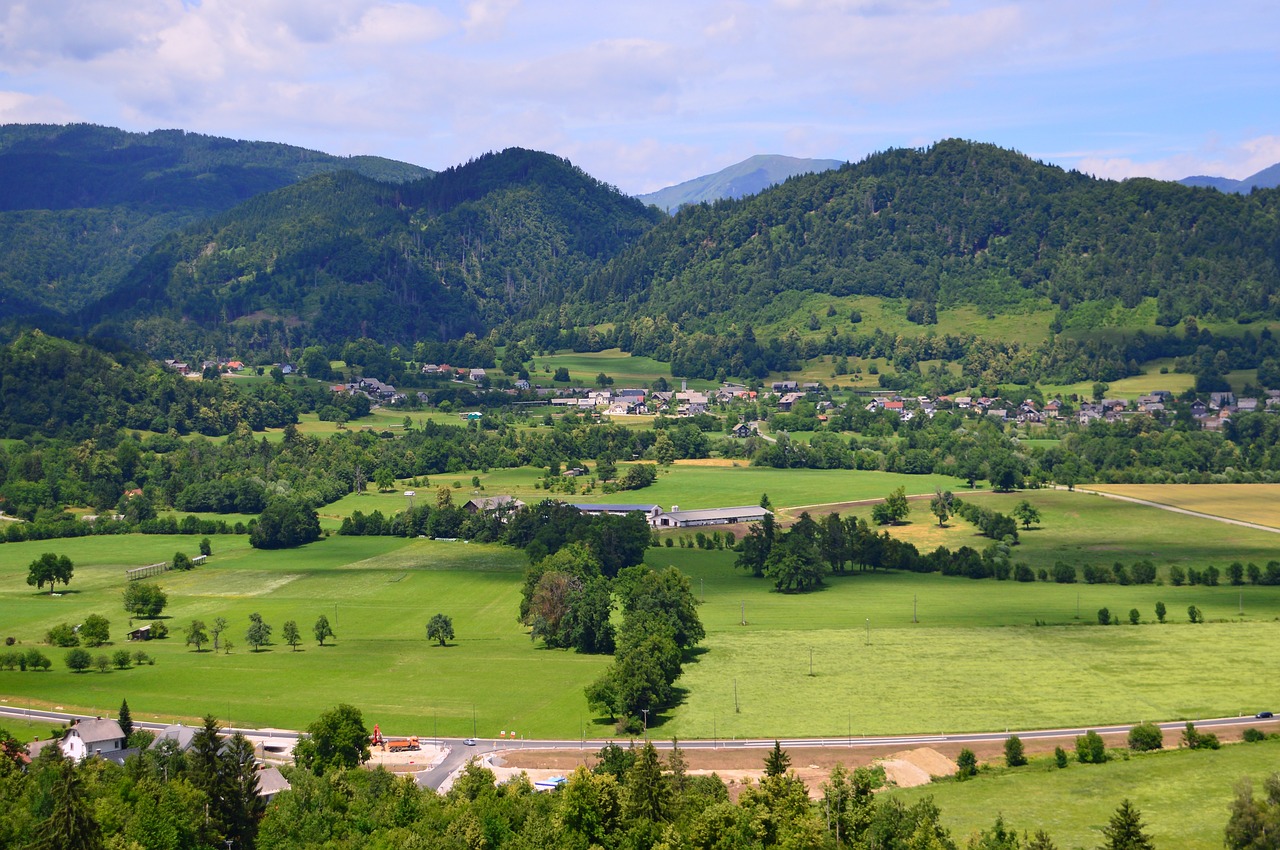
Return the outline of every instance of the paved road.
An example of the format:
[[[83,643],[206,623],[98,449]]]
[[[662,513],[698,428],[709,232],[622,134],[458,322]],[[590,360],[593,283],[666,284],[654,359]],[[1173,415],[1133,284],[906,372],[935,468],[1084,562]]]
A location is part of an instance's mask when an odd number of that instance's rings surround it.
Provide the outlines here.
[[[1024,740],[1072,739],[1092,730],[1100,734],[1127,733],[1133,724],[1016,731],[954,734],[883,736],[838,736],[779,739],[778,743],[788,749],[846,747],[852,748],[885,747],[898,748],[955,744],[1001,743],[1014,733]],[[424,739],[437,742],[446,749],[446,757],[433,767],[414,775],[419,786],[436,790],[453,773],[474,757],[515,749],[596,751],[612,739],[542,739],[517,742],[499,739],[477,739],[475,745],[466,745],[463,739]],[[679,741],[680,748],[693,750],[767,749],[775,744],[772,738]],[[0,706],[0,716],[48,720],[53,725],[90,716]],[[1196,727],[1202,731],[1258,724],[1257,717],[1246,716],[1194,720]],[[300,733],[285,730],[235,729],[257,739],[278,738],[296,740]],[[1165,732],[1178,732],[1185,728],[1186,720],[1156,724]],[[163,728],[164,724],[135,722],[135,726],[155,730]],[[652,743],[659,749],[670,749],[671,741],[653,739]],[[631,739],[623,738],[615,742],[622,744],[630,743]]]

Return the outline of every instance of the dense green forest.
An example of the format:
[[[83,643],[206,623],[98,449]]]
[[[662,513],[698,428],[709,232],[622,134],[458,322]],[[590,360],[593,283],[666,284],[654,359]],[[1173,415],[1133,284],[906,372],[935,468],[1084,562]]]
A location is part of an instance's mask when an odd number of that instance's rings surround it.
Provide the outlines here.
[[[686,208],[584,283],[574,296],[586,312],[584,324],[635,314],[667,318],[687,329],[714,331],[727,323],[786,318],[801,293],[858,294],[911,299],[913,320],[929,324],[939,307],[972,304],[997,312],[1016,310],[1028,302],[1056,304],[1064,312],[1083,302],[1114,299],[1130,309],[1146,298],[1158,298],[1158,323],[1171,326],[1189,314],[1232,320],[1278,315],[1280,284],[1280,193],[1263,191],[1240,197],[1153,180],[1105,181],[1046,165],[995,146],[952,140],[924,149],[893,149],[832,172],[794,178],[779,187],[747,199]]]
[[[430,175],[426,169],[376,157],[339,157],[284,144],[242,141],[171,130],[137,133],[78,123],[74,125],[0,125],[0,227],[0,306],[17,313],[39,310],[67,313],[113,290],[128,270],[164,235],[259,195],[317,174],[346,169],[384,182],[402,182]]]
[[[534,152],[514,149],[480,158],[426,180],[394,187],[349,173],[323,175],[251,200],[230,212],[167,239],[133,269],[115,293],[86,311],[86,319],[113,317],[99,332],[115,333],[155,352],[174,352],[197,343],[226,350],[254,349],[263,317],[282,320],[293,344],[340,343],[359,335],[408,344],[420,339],[446,340],[489,329],[560,301],[567,282],[581,279],[654,224],[659,214],[582,173],[564,160]]]

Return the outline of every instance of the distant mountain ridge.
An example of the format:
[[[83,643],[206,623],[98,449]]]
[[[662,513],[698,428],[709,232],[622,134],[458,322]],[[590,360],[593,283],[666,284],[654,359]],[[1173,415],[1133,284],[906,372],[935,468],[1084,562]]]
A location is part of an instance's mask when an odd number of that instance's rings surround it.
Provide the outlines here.
[[[727,199],[735,199],[758,193],[791,177],[808,173],[817,173],[841,167],[845,162],[832,159],[808,159],[777,155],[756,155],[713,174],[700,177],[650,193],[637,196],[644,203],[654,205],[671,214],[684,205]]]
[[[1182,185],[1214,188],[1224,192],[1246,194],[1255,188],[1273,188],[1280,187],[1280,162],[1241,180],[1222,177],[1198,175],[1185,178],[1178,181]]]

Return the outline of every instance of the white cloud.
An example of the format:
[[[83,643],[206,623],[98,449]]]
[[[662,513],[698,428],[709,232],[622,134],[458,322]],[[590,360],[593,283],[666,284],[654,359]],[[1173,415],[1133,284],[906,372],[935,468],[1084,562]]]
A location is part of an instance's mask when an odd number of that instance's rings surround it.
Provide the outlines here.
[[[15,123],[44,123],[57,124],[75,121],[78,117],[68,105],[56,98],[43,98],[20,92],[0,91],[0,124]]]
[[[1066,156],[1055,160],[1072,166],[1083,172],[1110,179],[1121,179],[1140,176],[1164,180],[1177,180],[1191,176],[1210,176],[1244,179],[1280,161],[1280,136],[1266,135],[1247,139],[1225,146],[1215,139],[1210,139],[1197,150],[1180,152],[1164,157],[1146,159],[1131,155],[1113,155],[1084,153],[1074,157]]]

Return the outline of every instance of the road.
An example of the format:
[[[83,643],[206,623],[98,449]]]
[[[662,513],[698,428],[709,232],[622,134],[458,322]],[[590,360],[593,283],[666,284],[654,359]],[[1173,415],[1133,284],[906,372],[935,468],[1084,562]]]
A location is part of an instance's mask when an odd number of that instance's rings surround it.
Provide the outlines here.
[[[1101,734],[1126,734],[1134,724],[1015,731],[928,735],[870,736],[840,736],[779,739],[778,743],[786,749],[846,747],[884,747],[905,748],[954,744],[1000,743],[1015,734],[1023,740],[1072,739],[1091,731]],[[424,742],[438,743],[447,750],[445,758],[434,766],[414,775],[419,786],[437,790],[448,777],[472,758],[519,748],[533,750],[575,750],[596,751],[612,739],[546,739],[515,741],[488,738],[477,739],[474,746],[466,745],[463,739],[435,739],[423,738]],[[690,740],[678,742],[682,749],[699,750],[765,749],[774,746],[773,738],[745,739]],[[54,725],[89,716],[0,706],[0,715],[24,719],[44,719]],[[1194,724],[1200,731],[1254,725],[1259,721],[1252,716],[1194,720]],[[255,740],[285,739],[294,742],[300,733],[286,730],[233,729]],[[1171,721],[1157,724],[1164,732],[1181,732],[1187,721]],[[156,730],[164,728],[165,724],[134,722],[136,727]],[[669,749],[673,743],[656,739],[651,741],[656,748]],[[632,739],[622,738],[614,743],[629,743]]]

